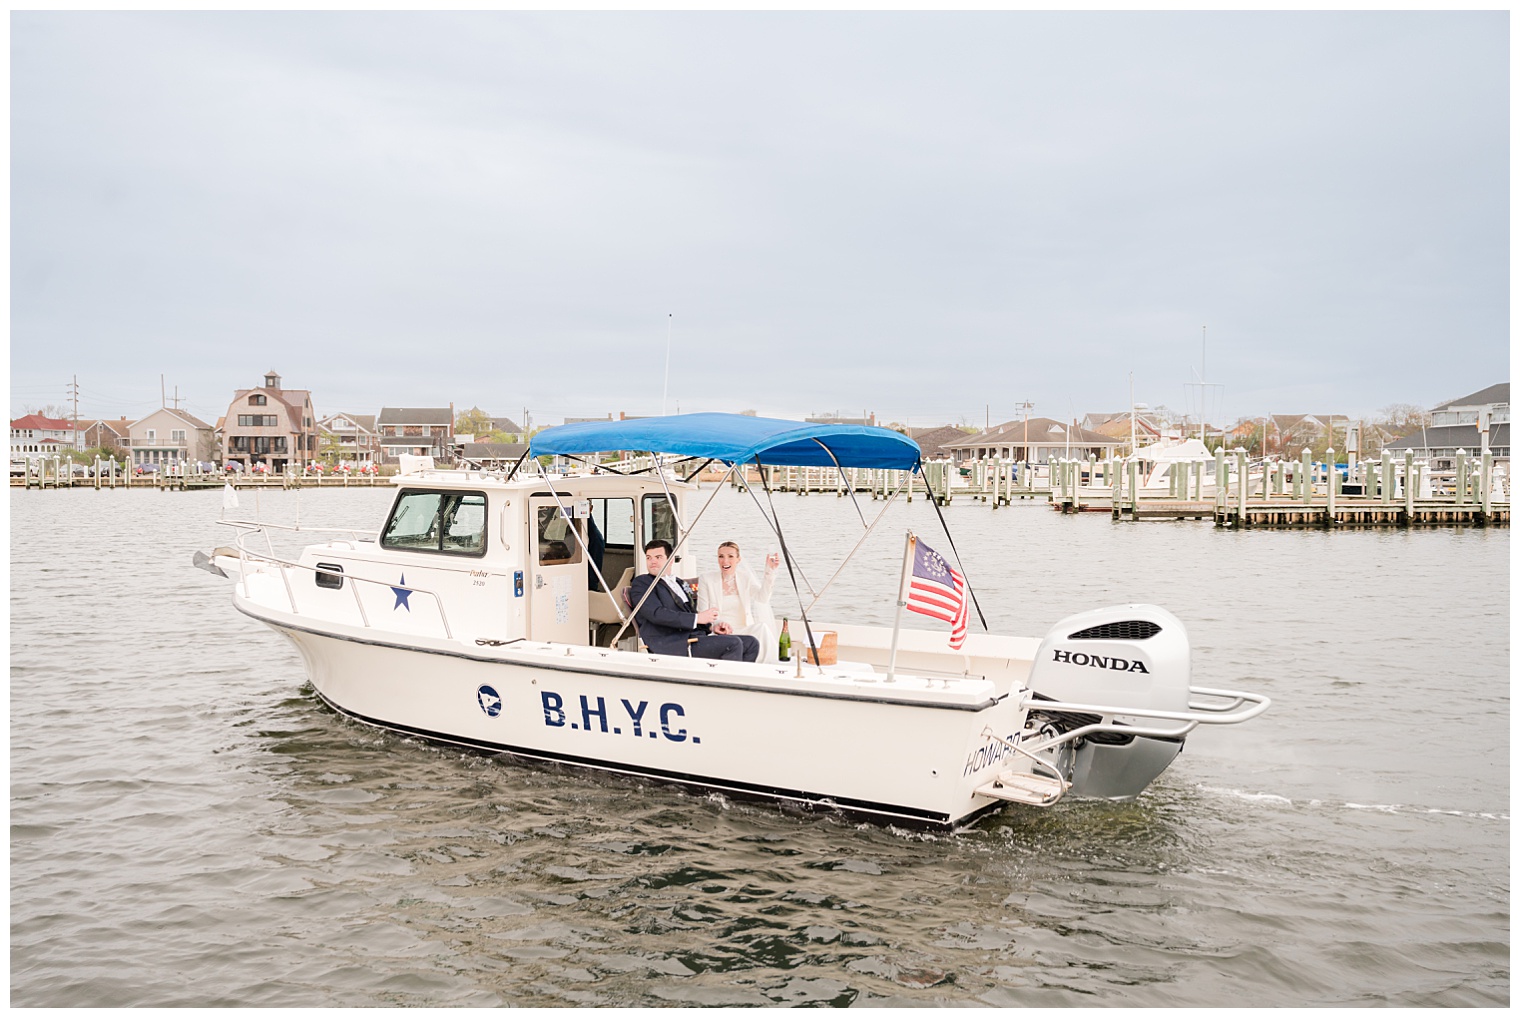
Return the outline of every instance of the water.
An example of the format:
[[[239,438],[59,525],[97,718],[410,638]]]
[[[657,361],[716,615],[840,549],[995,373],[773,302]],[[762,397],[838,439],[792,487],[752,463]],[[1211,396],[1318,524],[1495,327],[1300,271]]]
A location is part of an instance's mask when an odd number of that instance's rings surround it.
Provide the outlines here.
[[[1151,791],[1134,804],[1067,803],[1042,813],[1011,808],[967,833],[925,836],[618,779],[466,755],[375,732],[334,716],[313,697],[291,645],[232,610],[227,584],[189,566],[192,553],[229,541],[217,518],[219,493],[12,492],[11,987],[13,1005],[552,1005],[787,1004],[1124,1005],[1500,1005],[1509,1002],[1508,530],[1224,533],[1200,523],[1137,523],[956,503],[946,513],[993,629],[1034,636],[1070,612],[1137,599],[1166,605],[1187,623],[1194,645],[1194,683],[1262,690],[1274,709],[1243,727],[1200,731]],[[921,500],[895,507],[819,610],[827,617],[887,622],[904,526],[946,551],[931,508]],[[777,496],[788,540],[819,585],[862,529],[848,501]],[[388,491],[262,493],[263,515],[313,525],[377,525]],[[703,556],[732,536],[757,568],[772,542],[748,497],[725,492],[702,526]]]

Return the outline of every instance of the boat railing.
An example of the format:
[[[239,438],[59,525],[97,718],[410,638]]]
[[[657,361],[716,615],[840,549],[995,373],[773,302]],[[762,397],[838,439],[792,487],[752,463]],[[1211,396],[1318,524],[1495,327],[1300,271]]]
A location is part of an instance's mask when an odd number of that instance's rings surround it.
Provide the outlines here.
[[[1204,687],[1189,687],[1190,695],[1214,698],[1211,700],[1188,700],[1188,711],[1170,711],[1139,707],[1085,704],[1033,698],[1032,692],[1026,693],[1024,707],[1043,712],[1098,715],[1100,720],[1030,742],[1023,741],[1024,749],[1031,753],[1045,752],[1058,746],[1098,733],[1108,733],[1169,739],[1181,739],[1201,724],[1220,725],[1241,723],[1257,716],[1270,707],[1271,699],[1261,694]],[[1149,725],[1118,721],[1116,717],[1141,718],[1159,722],[1177,722],[1173,725]]]
[[[268,553],[253,550],[245,543],[265,528],[341,533],[366,533],[338,528],[302,528],[271,524],[257,524],[246,522],[222,521],[234,526],[245,527],[235,540],[240,562],[240,580],[245,598],[249,596],[247,563],[251,561],[268,563],[278,567],[292,614],[301,614],[290,580],[290,570],[299,570],[325,576],[340,576],[345,580],[352,581],[350,588],[364,628],[373,628],[359,593],[358,584],[365,583],[395,591],[405,591],[431,598],[437,609],[446,639],[452,640],[453,636],[441,595],[433,591],[346,573],[337,573],[332,569],[304,563],[280,556],[271,547]],[[266,545],[270,543],[265,532]]]
[[[275,554],[268,532],[274,530],[296,533],[311,533],[333,535],[345,535],[355,541],[376,541],[380,533],[375,530],[360,530],[356,528],[304,527],[297,523],[292,525],[255,520],[224,519],[216,521],[223,525],[243,530],[264,532],[266,544],[271,555]]]

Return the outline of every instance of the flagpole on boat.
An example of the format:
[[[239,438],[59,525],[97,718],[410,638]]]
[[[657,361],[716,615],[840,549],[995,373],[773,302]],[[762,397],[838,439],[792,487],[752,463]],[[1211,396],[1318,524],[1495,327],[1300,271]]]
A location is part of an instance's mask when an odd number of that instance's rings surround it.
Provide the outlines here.
[[[897,597],[889,664],[886,681],[890,682],[894,681],[895,667],[903,611],[906,604],[906,593],[914,557],[917,537],[909,530],[906,534],[904,557]]]

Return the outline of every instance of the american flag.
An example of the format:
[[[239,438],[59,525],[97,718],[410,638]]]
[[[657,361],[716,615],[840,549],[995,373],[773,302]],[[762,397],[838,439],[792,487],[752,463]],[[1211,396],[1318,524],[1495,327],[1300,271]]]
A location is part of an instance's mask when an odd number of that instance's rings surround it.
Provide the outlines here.
[[[905,606],[910,610],[952,623],[950,647],[959,650],[963,644],[967,630],[968,611],[965,578],[941,556],[926,545],[921,539],[915,542],[913,566]]]

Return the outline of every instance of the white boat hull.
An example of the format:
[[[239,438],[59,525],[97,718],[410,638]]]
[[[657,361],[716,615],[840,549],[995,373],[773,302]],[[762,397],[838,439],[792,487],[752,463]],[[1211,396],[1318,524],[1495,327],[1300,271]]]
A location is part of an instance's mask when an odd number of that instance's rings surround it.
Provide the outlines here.
[[[332,708],[362,722],[439,742],[671,782],[736,795],[838,809],[888,823],[949,829],[964,825],[1004,802],[975,792],[999,772],[1019,769],[1011,752],[986,731],[1016,742],[1026,714],[1017,696],[997,695],[990,682],[978,682],[980,696],[932,689],[935,679],[887,683],[880,675],[799,679],[786,667],[694,661],[601,649],[525,642],[472,654],[453,646],[396,646],[365,632],[314,631],[297,619],[239,605],[290,638],[304,657],[314,688]]]

